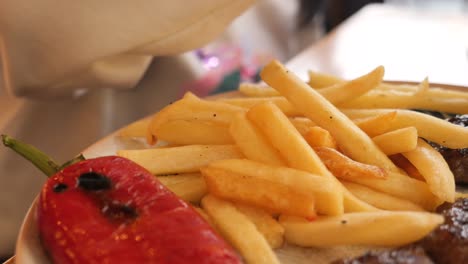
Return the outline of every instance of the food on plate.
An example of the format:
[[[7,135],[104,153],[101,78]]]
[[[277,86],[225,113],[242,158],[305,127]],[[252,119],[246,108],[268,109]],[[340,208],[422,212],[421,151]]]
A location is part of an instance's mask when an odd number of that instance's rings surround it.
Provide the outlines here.
[[[427,99],[436,96],[445,99],[437,106],[452,112],[466,111],[459,106],[468,103],[466,93],[431,88],[427,79],[417,85],[396,85],[383,82],[384,68],[379,67],[367,74],[349,81],[318,73],[310,73],[317,80],[310,80],[311,87],[274,60],[266,66],[260,74],[265,84],[240,84],[238,96],[209,100],[201,99],[190,93],[153,116],[147,131],[148,143],[171,138],[160,132],[161,128],[176,122],[191,122],[206,128],[208,137],[194,137],[177,127],[174,138],[166,143],[192,147],[200,144],[215,145],[230,144],[239,149],[240,157],[216,159],[198,167],[207,186],[208,193],[222,202],[238,203],[268,211],[284,227],[284,238],[287,243],[302,246],[323,247],[337,245],[374,245],[399,246],[419,240],[443,222],[442,217],[433,211],[442,202],[453,202],[456,195],[453,175],[443,158],[420,137],[453,147],[468,147],[468,130],[431,116],[406,109],[395,103],[394,108],[380,109],[374,104],[371,109],[348,108],[346,102],[382,96],[404,96],[408,102],[417,102],[412,97],[422,96]],[[350,223],[342,230],[342,219]],[[195,106],[201,113],[194,113]],[[403,222],[407,225],[393,224]]]
[[[231,203],[220,199],[211,195],[206,195],[201,202],[202,206],[224,238],[225,238],[239,251],[248,263],[269,264],[273,264],[280,263],[273,251],[264,237],[258,230],[253,222],[248,217],[243,214]]]
[[[285,227],[285,238],[288,242],[302,246],[315,247],[326,247],[344,245],[364,245],[387,246],[398,246],[414,242],[422,238],[443,222],[443,217],[439,214],[424,212],[386,211],[379,211],[375,212],[366,212],[350,213],[337,216],[327,216],[319,217],[312,221],[299,217],[282,215],[279,222]]]
[[[452,204],[446,203],[441,206],[436,210],[444,216],[444,223],[435,228],[431,233],[420,240],[413,243],[396,249],[379,251],[370,251],[362,256],[351,259],[344,259],[333,262],[333,264],[364,264],[368,263],[377,264],[402,263],[434,263],[441,264],[464,263],[468,263],[468,236],[466,232],[468,228],[468,198],[460,198]]]
[[[468,184],[468,148],[463,148],[453,149],[431,142],[431,145],[441,153],[447,162],[455,177],[456,184]],[[463,115],[458,115],[448,119],[447,121],[460,126],[464,127],[468,127],[468,114]]]
[[[148,171],[130,160],[116,156],[107,156],[77,162],[60,170],[49,178],[43,187],[38,200],[37,214],[39,234],[44,248],[54,263],[201,263],[241,263],[239,256],[210,226],[191,206],[183,201],[165,187]],[[33,159],[44,164],[39,158],[29,155]]]
[[[239,93],[230,94],[230,98],[212,98],[202,99],[190,93],[149,118],[138,122],[119,132],[119,137],[145,137],[148,144],[145,149],[122,149],[116,153],[144,167],[180,198],[202,208],[197,209],[212,225],[242,256],[247,263],[277,263],[283,252],[292,246],[315,247],[310,256],[323,252],[319,248],[356,245],[396,247],[392,252],[370,253],[359,259],[364,263],[397,256],[425,261],[433,256],[421,253],[422,244],[412,244],[429,238],[445,220],[435,209],[443,203],[453,203],[455,199],[466,195],[456,191],[453,169],[428,141],[440,144],[439,148],[468,149],[468,129],[427,114],[408,109],[417,105],[428,109],[467,113],[468,93],[432,88],[426,79],[418,85],[397,85],[383,82],[384,68],[380,66],[365,74],[349,81],[317,72],[309,72],[310,80],[306,83],[276,61],[272,61],[261,72],[263,84],[241,84]],[[455,243],[454,248],[463,248],[462,243]],[[434,108],[426,100],[435,100]]]
[[[418,246],[412,246],[410,247],[399,248],[395,249],[382,251],[371,251],[361,256],[351,259],[340,259],[332,262],[332,264],[434,264],[430,257],[426,255],[424,249]]]

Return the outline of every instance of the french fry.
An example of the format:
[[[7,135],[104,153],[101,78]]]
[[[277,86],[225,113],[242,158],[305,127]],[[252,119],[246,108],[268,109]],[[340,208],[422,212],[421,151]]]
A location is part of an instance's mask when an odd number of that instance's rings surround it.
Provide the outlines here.
[[[311,218],[316,216],[314,199],[310,194],[306,194],[293,190],[288,186],[284,184],[233,172],[218,168],[208,167],[202,168],[202,173],[210,193],[218,197],[235,202],[243,203],[258,207],[264,208],[275,213],[283,213]]]
[[[246,117],[244,113],[239,113],[233,120],[230,127],[230,132],[241,152],[242,152],[244,156],[251,160],[261,162],[272,165],[280,166],[284,166],[285,162],[282,158],[278,151],[269,144],[265,138],[261,133]]]
[[[380,135],[387,132],[391,130],[391,124],[392,120],[396,117],[397,113],[396,111],[390,112],[379,115],[357,119],[352,121],[369,136],[372,137]]]
[[[206,169],[217,169],[236,174],[254,178],[258,180],[287,186],[291,192],[298,192],[313,197],[315,201],[315,205],[320,213],[330,215],[334,215],[342,213],[342,196],[340,190],[336,185],[336,179],[316,175],[303,171],[285,167],[272,166],[248,160],[231,159],[214,162],[201,170],[205,175]],[[264,185],[252,186],[257,189]]]
[[[331,86],[345,81],[339,77],[328,74],[323,73],[316,71],[309,70],[308,73],[309,79],[308,84],[312,87],[316,89],[319,89]]]
[[[242,158],[243,156],[235,145],[189,145],[188,146],[161,148],[146,149],[140,150],[121,150],[117,151],[117,155],[127,158],[135,162],[149,171],[153,174],[158,175],[197,172],[202,167],[214,161],[219,160],[233,158]]]
[[[373,210],[372,206],[366,206],[366,204],[355,197],[349,192],[345,191],[343,186],[328,170],[318,156],[294,127],[285,115],[273,103],[264,103],[251,108],[247,113],[247,117],[258,127],[269,140],[272,145],[279,151],[290,167],[306,171],[315,174],[322,175],[335,181],[337,194],[342,190],[344,199],[343,205],[349,206],[346,208],[338,204],[335,208],[341,211],[346,210],[346,211]]]
[[[119,137],[138,137],[145,138],[147,130],[150,120],[149,118],[145,118],[134,122],[127,126],[121,129],[117,132]]]
[[[334,176],[341,179],[348,180],[355,178],[364,177],[382,179],[386,178],[387,174],[385,170],[376,166],[357,162],[351,159],[334,149],[325,147],[315,147],[314,149],[315,151],[322,161]]]
[[[263,84],[245,83],[241,83],[238,89],[241,94],[251,97],[267,97],[280,96],[280,94],[275,90],[268,86]]]
[[[284,241],[284,228],[279,224],[277,220],[273,218],[271,214],[264,210],[263,209],[237,203],[235,206],[236,208],[254,223],[258,231],[264,236],[266,240],[273,249],[279,248],[283,245]]]
[[[291,117],[298,116],[303,116],[286,98],[282,97],[274,97],[270,98],[230,98],[217,100],[220,102],[226,103],[234,106],[241,107],[245,109],[249,109],[254,106],[266,102],[270,102],[274,104],[281,109],[284,114]]]
[[[434,210],[441,202],[430,190],[426,183],[398,173],[388,172],[388,176],[384,179],[366,178],[362,177],[349,179],[349,181],[363,185],[384,193],[403,199],[408,200],[430,211]]]
[[[435,111],[439,111],[453,113],[468,113],[468,97],[460,92],[457,93],[457,97],[440,96],[440,93],[435,93],[430,90],[427,78],[420,85],[409,91],[395,90],[382,90],[378,89],[371,91],[360,97],[337,105],[343,108],[391,108],[414,109],[423,109]]]
[[[369,73],[355,79],[349,81],[341,82],[329,87],[318,90],[321,95],[329,100],[332,104],[337,105],[343,104],[343,103],[354,99],[357,100],[363,96],[367,92],[372,89],[377,87],[382,81],[384,73],[384,69],[381,65]]]
[[[202,197],[207,194],[207,190],[206,185],[203,178],[200,173],[195,173],[191,174],[184,174],[165,176],[159,176],[157,177],[160,182],[167,187],[174,193],[178,196],[185,201],[193,203],[199,203]]]
[[[388,132],[372,138],[372,139],[378,146],[386,155],[393,155],[398,153],[407,152],[415,149],[417,145],[418,139],[417,129],[414,127],[407,127]]]
[[[419,136],[426,139],[447,147],[456,149],[461,148],[468,148],[468,129],[464,127],[450,123],[444,120],[425,114],[413,111],[407,110],[372,109],[353,109],[355,110],[347,109],[341,110],[349,117],[354,119],[379,115],[394,111],[398,112],[395,118],[391,123],[391,130],[412,126],[416,127]]]
[[[384,210],[399,211],[424,211],[424,209],[418,205],[406,200],[389,195],[358,184],[342,181],[342,184],[352,193],[357,197],[362,200],[376,207]]]
[[[303,117],[292,117],[294,118],[289,118],[290,121],[301,135],[305,136],[309,131],[311,129],[314,127],[316,127],[316,124],[311,121],[310,119]]]
[[[378,166],[390,171],[398,171],[398,169],[384,153],[376,146],[374,142],[347,117],[316,91],[312,89],[294,74],[288,71],[278,61],[274,61],[266,65],[261,74],[263,80],[269,85],[277,90],[284,96],[300,111],[306,116],[323,128],[328,130],[336,140],[340,147],[346,155],[357,161]]]
[[[409,212],[380,211],[374,212],[350,213],[332,217],[321,217],[313,221],[309,221],[300,217],[282,216],[279,221],[285,227],[285,238],[287,242],[301,246],[312,247],[326,247],[342,245],[352,245],[385,246],[389,247],[405,245],[417,241],[425,236],[444,221],[444,217],[438,214],[423,212]]]
[[[279,264],[279,261],[265,239],[252,222],[243,214],[236,209],[234,205],[229,202],[222,200],[210,195],[208,195],[202,199],[202,206],[205,211],[210,217],[223,237],[230,242],[233,247],[237,249],[248,263],[255,264],[275,264],[275,263]]]
[[[367,74],[355,79],[348,81],[337,83],[329,87],[318,90],[318,92],[322,94],[322,96],[326,98],[333,104],[340,104],[347,101],[352,100],[364,94],[370,90],[376,87],[381,83],[384,73],[384,69],[381,65],[375,69]],[[250,85],[241,85],[240,90],[245,92],[250,89],[248,93],[256,95],[271,96],[281,96],[278,92],[270,87],[262,87]]]
[[[148,143],[154,143],[156,136],[157,138],[156,130],[163,124],[172,120],[190,120],[207,121],[227,125],[230,123],[234,115],[245,110],[243,108],[216,101],[209,101],[200,99],[191,93],[187,93],[184,98],[166,107],[152,117],[148,129],[147,135]]]
[[[272,145],[279,151],[290,167],[307,171],[308,172],[329,177],[333,177],[331,173],[330,173],[320,159],[284,114],[280,110],[277,106],[269,102],[253,106],[247,113],[247,118],[253,122],[263,133]]]
[[[438,197],[444,201],[450,202],[454,202],[455,196],[455,183],[454,176],[448,165],[442,155],[422,139],[418,139],[417,146],[414,150],[408,152],[402,153],[418,170],[424,178],[428,185],[430,190]]]
[[[309,129],[303,136],[307,143],[312,147],[325,147],[335,149],[337,148],[337,145],[336,141],[331,135],[328,131],[318,126],[313,126],[315,127],[310,127]]]
[[[199,144],[204,145],[217,144],[215,145],[226,144],[233,144],[234,142],[229,132],[228,126],[208,121],[190,120],[170,120],[154,128],[153,133],[158,140],[178,145],[194,145]]]
[[[344,198],[344,203],[345,213],[364,212],[372,212],[379,211],[379,209],[360,199],[343,186],[342,185],[342,189]]]
[[[412,164],[401,154],[390,155],[391,160],[409,176],[418,180],[425,181],[424,177],[420,174],[416,167]]]

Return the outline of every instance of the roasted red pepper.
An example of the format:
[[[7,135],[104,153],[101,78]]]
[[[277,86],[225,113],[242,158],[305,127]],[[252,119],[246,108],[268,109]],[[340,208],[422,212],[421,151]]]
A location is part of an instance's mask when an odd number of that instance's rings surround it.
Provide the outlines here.
[[[49,178],[40,194],[38,208],[38,221],[41,238],[44,246],[54,263],[241,263],[239,257],[229,245],[220,237],[211,228],[192,207],[177,197],[160,183],[148,171],[129,160],[113,156],[80,161],[65,168]]]

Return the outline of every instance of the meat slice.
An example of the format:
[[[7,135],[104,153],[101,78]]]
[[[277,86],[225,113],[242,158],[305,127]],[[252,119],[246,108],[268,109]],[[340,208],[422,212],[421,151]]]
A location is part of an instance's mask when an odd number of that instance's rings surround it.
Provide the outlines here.
[[[444,204],[437,209],[439,213],[443,214],[445,218],[445,222],[422,240],[419,243],[425,250],[428,255],[433,259],[435,263],[441,264],[462,263],[468,263],[468,198],[458,199],[454,204]]]
[[[431,142],[431,145],[440,152],[448,164],[454,175],[456,183],[460,185],[468,185],[468,148],[460,149],[452,149],[441,146],[435,143]],[[468,128],[468,114],[463,115],[457,115],[446,120],[452,123],[461,126]]]
[[[410,246],[412,247],[407,247],[379,252],[373,251],[367,253],[357,258],[344,260],[338,260],[332,263],[335,264],[432,264],[434,263],[426,254],[423,248],[416,246]]]

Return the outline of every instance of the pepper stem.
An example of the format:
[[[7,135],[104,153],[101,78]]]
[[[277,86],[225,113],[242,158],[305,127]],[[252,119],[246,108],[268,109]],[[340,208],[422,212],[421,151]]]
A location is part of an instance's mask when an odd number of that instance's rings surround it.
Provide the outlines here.
[[[62,167],[60,166],[48,156],[44,153],[38,149],[31,145],[25,143],[3,134],[2,139],[4,145],[10,148],[28,160],[40,170],[49,177],[57,173]]]

